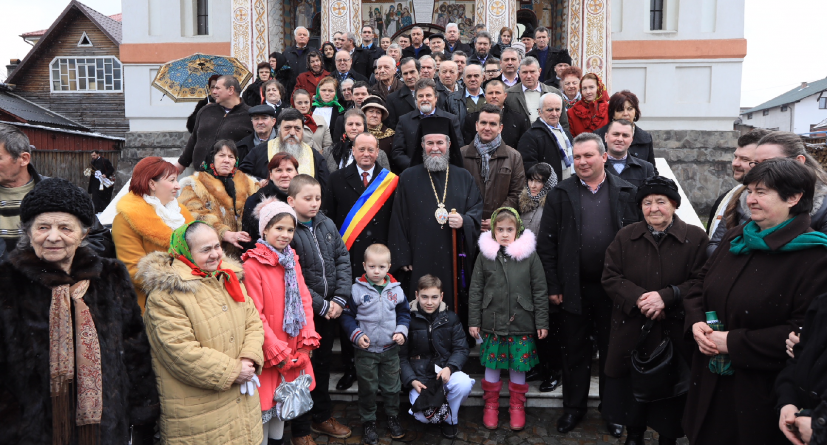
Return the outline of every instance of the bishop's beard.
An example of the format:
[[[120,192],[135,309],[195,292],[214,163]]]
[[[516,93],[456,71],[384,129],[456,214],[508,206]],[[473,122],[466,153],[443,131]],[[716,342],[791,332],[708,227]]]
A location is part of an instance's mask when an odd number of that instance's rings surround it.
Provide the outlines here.
[[[281,141],[280,147],[280,151],[288,153],[294,157],[298,158],[301,152],[301,143],[291,136],[286,139]]]
[[[431,156],[426,153],[423,153],[424,157],[423,164],[426,170],[430,172],[436,172],[448,170],[447,169],[449,162],[450,151],[448,150],[440,156]]]

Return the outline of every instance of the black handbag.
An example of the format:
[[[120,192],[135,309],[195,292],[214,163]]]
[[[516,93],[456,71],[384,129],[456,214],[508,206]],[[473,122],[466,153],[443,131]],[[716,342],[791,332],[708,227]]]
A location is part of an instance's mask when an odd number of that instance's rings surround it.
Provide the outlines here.
[[[688,393],[690,378],[690,369],[682,355],[674,351],[674,347],[669,338],[665,337],[661,343],[648,355],[641,351],[646,339],[654,325],[655,321],[650,319],[643,326],[637,343],[631,354],[631,378],[633,394],[637,402],[652,402],[676,397]],[[674,291],[680,296],[679,290],[673,286]]]

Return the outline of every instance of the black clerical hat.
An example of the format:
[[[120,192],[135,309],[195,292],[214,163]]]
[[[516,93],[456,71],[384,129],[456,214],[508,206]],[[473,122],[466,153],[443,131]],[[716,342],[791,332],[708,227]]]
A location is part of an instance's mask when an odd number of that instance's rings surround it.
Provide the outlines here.
[[[450,164],[460,167],[464,167],[461,150],[456,133],[450,119],[442,116],[437,116],[435,113],[429,117],[420,117],[419,128],[416,139],[417,149],[415,150],[411,160],[411,166],[417,165],[423,163],[423,150],[421,144],[421,140],[425,135],[436,134],[448,135],[450,140],[449,155]]]
[[[528,37],[533,39],[534,37],[534,29],[530,24],[526,24],[524,31],[521,36],[520,39]],[[529,47],[525,50],[530,51]]]

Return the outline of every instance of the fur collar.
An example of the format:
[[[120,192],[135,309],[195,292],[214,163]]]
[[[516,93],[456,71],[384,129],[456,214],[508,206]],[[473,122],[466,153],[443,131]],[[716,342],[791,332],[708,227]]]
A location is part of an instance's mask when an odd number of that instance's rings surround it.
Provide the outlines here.
[[[419,311],[418,306],[418,301],[415,297],[414,300],[409,303],[411,313],[412,312],[417,312]],[[443,312],[447,310],[447,304],[443,301],[442,301],[439,306],[437,310],[437,314]]]
[[[196,194],[203,200],[211,198],[215,200],[224,208],[229,210],[236,209],[237,214],[243,211],[246,200],[250,195],[256,191],[252,179],[245,173],[239,171],[233,176],[233,181],[235,185],[236,193],[235,207],[231,198],[226,191],[222,182],[208,173],[202,172],[195,172],[192,176],[185,178],[180,182],[181,188],[188,186],[192,187]]]
[[[544,206],[548,193],[540,199],[538,204],[536,203],[530,198],[528,188],[523,188],[519,198],[519,210],[521,214],[530,212]]]
[[[37,257],[32,247],[21,249],[16,249],[10,253],[9,258],[10,263],[25,276],[32,281],[41,284],[46,287],[51,288],[66,284],[72,284],[84,280],[91,280],[99,278],[103,267],[101,259],[91,248],[81,246],[77,249],[74,256],[70,273],[68,274],[53,263],[47,262]]]
[[[172,292],[197,293],[203,284],[203,280],[208,280],[213,278],[192,275],[192,269],[179,260],[173,260],[167,252],[152,252],[138,262],[138,270],[136,278],[141,284],[144,291],[148,296],[152,291]],[[222,261],[222,266],[235,272],[239,279],[243,280],[243,269],[237,261],[226,256]]]
[[[153,244],[161,246],[168,246],[170,242],[172,231],[157,214],[154,208],[151,206],[141,197],[129,192],[118,201],[116,208],[117,210],[132,229],[144,238],[149,239]],[[186,222],[190,222],[194,219],[189,211],[179,203],[179,206]]]
[[[531,230],[526,229],[521,236],[505,248],[505,253],[517,261],[521,261],[526,259],[535,251],[536,245],[536,238]],[[488,259],[494,261],[501,246],[500,246],[493,237],[490,231],[486,231],[481,234],[479,242],[480,252]]]

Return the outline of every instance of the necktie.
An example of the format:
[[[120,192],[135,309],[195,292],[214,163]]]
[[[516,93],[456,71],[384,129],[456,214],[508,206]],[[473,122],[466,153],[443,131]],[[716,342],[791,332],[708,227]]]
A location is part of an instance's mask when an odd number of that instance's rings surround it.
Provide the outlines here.
[[[363,172],[361,175],[363,179],[363,184],[366,188],[367,187],[369,183],[368,178],[369,173],[367,172]]]

